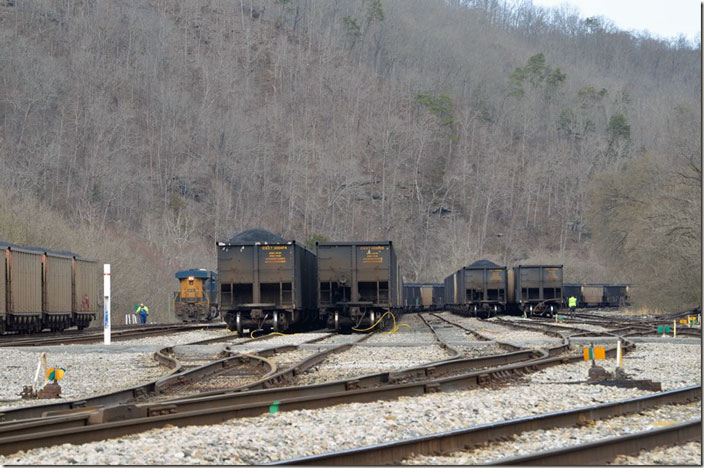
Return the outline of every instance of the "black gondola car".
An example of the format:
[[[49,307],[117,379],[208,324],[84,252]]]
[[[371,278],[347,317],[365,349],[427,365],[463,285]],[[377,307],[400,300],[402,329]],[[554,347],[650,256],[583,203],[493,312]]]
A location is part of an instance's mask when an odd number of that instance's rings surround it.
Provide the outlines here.
[[[562,291],[563,285],[563,265],[519,265],[509,271],[508,289],[509,293],[508,302],[519,311],[532,315],[543,315],[550,316],[563,307]]]
[[[480,260],[459,270],[446,278],[444,283],[445,291],[445,304],[448,309],[462,314],[488,316],[502,312],[506,310],[508,297],[508,281],[507,268],[486,260]]]
[[[621,307],[630,305],[630,284],[608,284],[604,286],[605,305],[609,307]]]
[[[394,249],[391,241],[373,242],[322,242],[316,243],[318,270],[317,268],[318,304],[321,318],[327,321],[329,327],[339,330],[365,331],[374,325],[387,311],[398,312],[402,305],[402,282]],[[386,315],[384,322],[389,321]]]
[[[276,331],[285,331],[296,325],[309,324],[317,319],[316,296],[316,261],[315,254],[294,241],[272,242],[238,241],[234,239],[226,243],[218,243],[217,252],[217,271],[220,284],[218,301],[220,305],[221,315],[231,330],[237,330],[241,336],[244,330],[272,329]]]
[[[443,298],[444,285],[436,283],[403,283],[403,305],[406,310],[411,311],[434,310],[439,310],[444,304],[444,296]]]

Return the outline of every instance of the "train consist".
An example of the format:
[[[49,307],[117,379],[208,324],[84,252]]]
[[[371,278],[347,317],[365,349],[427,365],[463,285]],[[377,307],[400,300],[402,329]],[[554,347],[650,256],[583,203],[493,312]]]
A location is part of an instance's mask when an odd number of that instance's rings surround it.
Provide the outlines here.
[[[84,259],[70,252],[57,252],[35,247],[24,247],[7,243],[0,243],[0,332],[11,331],[24,333],[37,332],[46,329],[59,332],[74,325],[80,329],[86,328],[95,317],[97,312],[99,296],[98,284],[99,274],[97,262]]]
[[[563,290],[564,292],[563,297],[566,302],[569,297],[575,297],[578,303],[578,307],[583,308],[606,307],[621,307],[630,305],[630,284],[620,284],[598,283],[583,284],[565,283]]]
[[[205,269],[190,269],[176,272],[175,276],[179,281],[180,286],[179,291],[174,293],[174,309],[176,317],[183,322],[190,322],[211,321],[219,317],[217,297],[218,295],[218,282],[216,273]]]
[[[481,260],[458,270],[444,279],[445,308],[459,314],[485,317],[502,313],[523,313],[529,315],[540,315],[551,316],[563,306],[562,291],[563,282],[562,265],[519,265],[512,268],[497,265],[486,260]]]
[[[389,317],[403,312],[446,309],[459,314],[485,317],[506,313],[545,316],[551,316],[565,306],[568,290],[571,295],[574,290],[564,288],[562,265],[533,265],[501,266],[484,259],[459,269],[445,278],[443,283],[404,283],[392,241],[356,242],[316,242],[315,253],[292,240],[286,240],[263,230],[251,230],[240,234],[226,242],[217,242],[217,258],[219,282],[217,301],[222,316],[229,328],[241,334],[246,330],[266,329],[280,331],[325,326],[340,331],[366,331],[387,326]],[[599,305],[615,300],[623,305],[624,290],[627,298],[628,285],[601,285]],[[591,304],[589,285],[580,285],[580,303]]]
[[[402,281],[392,242],[317,243],[315,253],[294,241],[289,241],[264,231],[256,230],[243,232],[229,241],[217,243],[217,259],[219,282],[219,302],[222,315],[229,328],[242,334],[244,330],[268,329],[282,331],[325,324],[340,331],[363,330],[375,326],[380,319],[383,327],[388,317],[387,311],[400,311],[402,302]]]

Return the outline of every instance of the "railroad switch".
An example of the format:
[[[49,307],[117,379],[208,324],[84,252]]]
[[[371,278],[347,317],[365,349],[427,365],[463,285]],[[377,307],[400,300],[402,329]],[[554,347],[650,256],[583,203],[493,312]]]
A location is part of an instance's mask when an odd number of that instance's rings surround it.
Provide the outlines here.
[[[60,398],[61,388],[59,384],[55,382],[51,382],[46,385],[41,389],[38,392],[34,390],[32,386],[24,386],[22,391],[20,395],[22,399],[47,399]]]
[[[39,399],[43,399],[60,398],[61,388],[59,384],[55,382],[51,382],[46,385],[38,392],[37,396]]]

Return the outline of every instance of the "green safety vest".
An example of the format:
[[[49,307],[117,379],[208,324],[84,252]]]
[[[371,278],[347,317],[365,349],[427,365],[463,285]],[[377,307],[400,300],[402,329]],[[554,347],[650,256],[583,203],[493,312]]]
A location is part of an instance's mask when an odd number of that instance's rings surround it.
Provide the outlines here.
[[[577,299],[574,297],[570,297],[568,300],[568,306],[571,307],[576,307],[577,305]]]

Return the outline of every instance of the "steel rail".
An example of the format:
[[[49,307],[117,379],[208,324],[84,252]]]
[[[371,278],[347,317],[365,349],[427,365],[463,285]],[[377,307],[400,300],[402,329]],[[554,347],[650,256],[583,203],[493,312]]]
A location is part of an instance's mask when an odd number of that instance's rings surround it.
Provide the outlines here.
[[[702,392],[701,386],[694,386],[626,400],[575,409],[532,416],[482,425],[364,447],[274,462],[270,465],[349,465],[347,466],[398,464],[403,460],[418,455],[442,455],[469,449],[477,445],[514,436],[525,431],[543,430],[558,427],[570,427],[590,421],[610,418],[669,404],[679,404],[701,400]],[[571,463],[562,461],[553,465],[565,465]],[[506,458],[496,464],[506,463]],[[698,428],[701,432],[701,421]]]
[[[359,402],[364,403],[381,400],[393,399],[403,396],[415,396],[443,391],[463,390],[505,382],[531,372],[562,363],[581,360],[583,356],[575,356],[568,358],[546,358],[448,377],[401,384],[387,384],[371,388],[358,389],[359,381],[344,381],[301,387],[288,387],[227,394],[218,396],[170,401],[159,404],[132,404],[101,408],[91,413],[80,412],[83,419],[72,421],[75,427],[53,430],[52,426],[65,425],[69,416],[63,418],[57,417],[45,419],[41,428],[12,425],[23,430],[23,435],[0,437],[0,454],[9,454],[21,450],[55,444],[70,443],[81,443],[130,434],[167,425],[181,426],[199,424],[214,424],[235,418],[256,416],[271,411],[272,404],[280,411],[323,408],[343,403]]]
[[[331,355],[346,351],[357,344],[369,338],[372,334],[360,335],[360,337],[355,343],[345,343],[309,356],[298,362],[292,365],[282,369],[275,369],[264,376],[259,380],[228,389],[216,390],[205,392],[201,392],[188,396],[181,397],[173,400],[179,400],[221,395],[234,392],[244,392],[259,389],[264,389],[279,386],[293,382],[295,377],[328,358]],[[289,345],[280,347],[264,349],[252,354],[260,356],[269,356],[282,351],[282,349],[289,350],[298,349],[299,345]],[[329,335],[308,341],[302,344],[311,344],[329,338]],[[234,354],[237,358],[236,352],[226,346],[225,351]]]
[[[161,377],[147,383],[109,393],[68,401],[26,407],[6,409],[0,412],[0,422],[22,419],[35,418],[67,411],[72,411],[87,407],[96,407],[113,405],[136,400],[143,400],[150,394],[157,393],[156,385],[164,377]],[[161,364],[173,370],[166,377],[182,372],[182,366],[173,356],[173,347],[166,347],[154,353],[154,359]],[[233,336],[226,336],[197,341],[189,344],[194,345],[208,344],[219,341],[233,340]],[[249,340],[245,340],[242,344],[254,341],[269,339],[272,335],[266,335]]]
[[[663,446],[681,445],[690,441],[702,441],[702,422],[700,418],[685,423],[657,429],[614,437],[583,444],[521,456],[506,458],[487,463],[487,465],[539,465],[546,466],[596,465],[605,464],[613,460],[620,455],[636,455],[641,451]]]
[[[451,356],[446,359],[449,360],[458,359],[462,357],[462,355],[458,350],[450,346],[442,339],[433,325],[427,321],[425,317],[424,318],[422,314],[418,313],[416,314],[431,331],[440,347],[448,352]]]
[[[471,329],[462,325],[451,321],[446,318],[434,313],[430,313],[435,317],[446,322],[463,330],[477,337],[481,340],[491,341],[497,344],[502,348],[507,349],[512,351],[525,349],[519,346],[506,342],[499,341],[487,336],[476,330]]]
[[[192,324],[178,324],[176,325],[166,325],[144,328],[118,330],[111,333],[111,340],[117,341],[146,336],[157,336],[166,334],[204,329],[205,328],[225,328],[220,324],[200,324],[196,325]],[[101,333],[74,334],[66,336],[51,337],[45,338],[39,337],[35,338],[31,337],[15,340],[11,339],[0,342],[0,347],[31,347],[61,344],[69,344],[102,341],[105,334]]]

